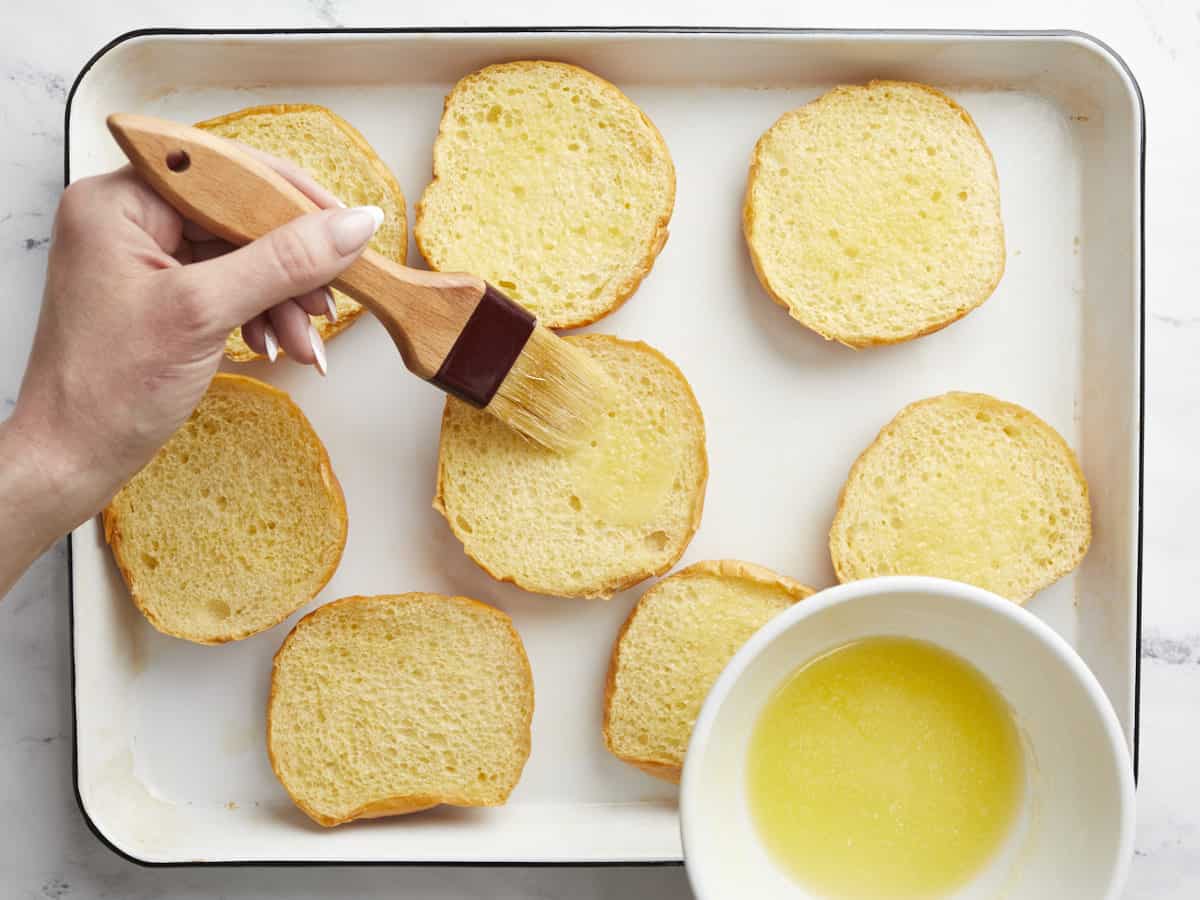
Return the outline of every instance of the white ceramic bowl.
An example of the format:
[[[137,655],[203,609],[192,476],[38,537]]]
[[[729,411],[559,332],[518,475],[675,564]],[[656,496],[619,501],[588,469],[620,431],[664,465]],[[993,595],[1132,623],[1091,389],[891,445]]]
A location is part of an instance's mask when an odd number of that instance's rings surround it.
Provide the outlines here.
[[[688,874],[697,900],[820,900],[788,878],[771,860],[758,840],[746,801],[746,758],[750,734],[767,699],[794,669],[821,653],[855,639],[881,635],[905,636],[932,642],[972,662],[1000,690],[1014,711],[1025,745],[1028,782],[1022,813],[1009,839],[989,866],[954,896],[955,900],[993,900],[998,896],[1036,900],[1115,900],[1124,886],[1132,853],[1135,807],[1132,767],[1125,739],[1111,705],[1093,675],[1072,648],[1046,624],[1020,606],[981,589],[942,579],[922,577],[885,577],[849,583],[819,593],[774,618],[735,655],[707,697],[691,738],[682,779],[681,827]]]

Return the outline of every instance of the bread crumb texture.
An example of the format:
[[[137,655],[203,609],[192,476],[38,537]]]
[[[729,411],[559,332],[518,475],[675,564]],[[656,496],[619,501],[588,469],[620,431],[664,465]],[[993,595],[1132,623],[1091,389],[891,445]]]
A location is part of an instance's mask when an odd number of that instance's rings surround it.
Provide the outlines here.
[[[158,453],[113,499],[103,514],[106,536],[136,605],[159,631],[199,643],[217,643],[243,638],[279,623],[314,597],[335,571],[346,541],[347,519],[344,499],[325,450],[305,416],[284,392],[250,378],[218,373],[194,413]]]
[[[542,594],[602,598],[670,568],[682,554],[699,524],[707,478],[704,418],[686,380],[673,363],[647,345],[602,335],[565,337],[593,357],[613,380],[611,406],[591,441],[575,451],[560,455],[527,441],[493,417],[452,398],[447,401],[442,425],[437,494],[434,502],[469,555],[494,577]]]
[[[865,86],[838,87],[818,99],[781,117],[760,139],[754,151],[744,209],[744,231],[759,279],[770,295],[798,321],[827,338],[855,347],[901,342],[943,328],[986,301],[999,283],[1006,260],[997,173],[990,151],[968,113],[940,91],[918,84],[876,80]]]
[[[354,127],[326,107],[308,104],[285,104],[252,107],[199,123],[196,127],[300,165],[321,185],[348,206],[375,205],[384,211],[384,221],[370,241],[371,248],[402,265],[406,260],[408,244],[406,200],[394,176],[366,140]],[[361,305],[336,289],[333,294],[339,322],[331,323],[323,315],[310,318],[324,340],[346,329],[362,312]],[[235,362],[259,358],[243,340],[239,327],[227,339],[226,355]]]
[[[547,61],[519,61],[486,67],[462,79],[447,98],[434,150],[434,177],[417,206],[415,231],[418,247],[431,267],[443,271],[468,271],[480,275],[536,314],[543,325],[569,327],[591,323],[619,306],[639,286],[665,242],[674,200],[674,166],[660,133],[638,107],[612,84],[576,66]]]
[[[323,606],[301,620],[275,656],[268,716],[268,750],[276,775],[296,803],[316,822],[329,827],[352,819],[413,812],[439,804],[490,806],[503,804],[517,783],[530,751],[530,729],[534,699],[531,673],[523,645],[506,614],[471,599],[434,594],[410,593],[394,596],[348,597]]]
[[[842,582],[880,575],[901,574],[937,576],[974,584],[1021,603],[1076,567],[1084,557],[1091,539],[1091,514],[1087,484],[1074,453],[1056,431],[1027,409],[983,394],[951,393],[914,403],[900,412],[858,459],[849,474],[830,533],[830,551],[838,577]]]
[[[735,560],[699,562],[657,583],[643,595],[623,627],[613,651],[608,678],[603,731],[606,745],[613,754],[656,776],[678,783],[690,735],[705,697],[727,663],[748,638],[778,613],[814,592],[811,588],[758,566]]]

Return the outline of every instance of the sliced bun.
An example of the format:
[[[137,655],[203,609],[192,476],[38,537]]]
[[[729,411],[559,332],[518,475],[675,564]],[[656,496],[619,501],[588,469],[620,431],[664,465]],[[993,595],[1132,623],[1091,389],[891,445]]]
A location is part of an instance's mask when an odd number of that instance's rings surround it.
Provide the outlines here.
[[[268,714],[268,751],[275,773],[296,804],[319,825],[331,826],[355,819],[404,814],[438,805],[491,806],[503,804],[517,783],[530,752],[533,684],[525,649],[507,614],[468,598],[410,592],[399,596],[347,597],[321,607],[299,621],[274,658]]]
[[[982,304],[996,290],[1006,263],[997,174],[990,150],[969,114],[943,93],[921,84],[875,80],[866,86],[838,87],[818,99],[781,117],[759,140],[754,150],[743,214],[744,231],[756,272],[769,295],[800,323],[826,337],[855,348],[895,343],[940,330]]]
[[[520,61],[489,66],[462,79],[448,96],[434,148],[434,177],[417,206],[415,233],[418,247],[430,266],[440,271],[468,271],[484,277],[551,327],[575,327],[593,322],[620,306],[646,276],[666,240],[675,192],[674,168],[663,138],[642,111],[614,85],[583,69],[557,62]]]
[[[614,380],[610,410],[592,444],[562,456],[525,440],[492,416],[453,399],[447,401],[442,424],[435,508],[442,513],[469,556],[495,578],[538,593],[578,597],[606,597],[672,567],[699,526],[707,477],[704,419],[687,382],[674,363],[647,345],[602,335],[566,337],[592,356]]]
[[[1076,567],[1084,557],[1091,539],[1091,514],[1087,484],[1073,451],[1056,431],[1027,409],[983,394],[951,393],[910,404],[894,418],[854,463],[842,492],[829,539],[831,556],[839,579],[844,582],[878,575],[903,574],[938,576],[973,584],[1022,603]]]
[[[386,218],[369,243],[374,250],[400,263],[406,262],[408,243],[406,200],[394,176],[363,136],[351,125],[326,107],[309,104],[283,104],[252,107],[198,123],[196,127],[301,165],[320,184],[349,206],[374,205],[383,209]],[[343,331],[361,315],[363,307],[336,289],[333,294],[338,315],[336,324],[321,316],[310,318],[320,334],[326,340]],[[242,363],[260,357],[244,342],[239,327],[227,339],[226,357]]]
[[[726,560],[701,562],[684,569],[657,583],[643,595],[623,626],[614,647],[607,678],[603,733],[606,746],[614,755],[659,778],[678,783],[690,735],[704,699],[723,668],[747,639],[773,616],[814,592],[811,588],[762,567],[742,562]]]
[[[282,391],[251,378],[218,373],[193,415],[146,466],[116,495],[103,513],[104,532],[135,604],[159,631],[198,643],[213,644],[244,638],[277,624],[311,600],[330,579],[340,560],[347,536],[346,503],[324,447],[300,409]]]

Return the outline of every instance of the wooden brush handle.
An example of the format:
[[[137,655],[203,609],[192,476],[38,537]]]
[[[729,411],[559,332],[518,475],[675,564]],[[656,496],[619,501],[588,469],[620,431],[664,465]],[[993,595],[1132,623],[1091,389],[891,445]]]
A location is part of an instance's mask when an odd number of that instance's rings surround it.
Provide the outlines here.
[[[106,120],[110,131],[139,174],[183,216],[234,245],[244,245],[319,207],[275,170],[228,141],[197,129],[153,117],[131,114],[113,114]],[[409,369],[425,379],[434,379],[487,289],[484,281],[472,275],[427,272],[400,265],[369,248],[332,283],[369,309],[386,327]]]

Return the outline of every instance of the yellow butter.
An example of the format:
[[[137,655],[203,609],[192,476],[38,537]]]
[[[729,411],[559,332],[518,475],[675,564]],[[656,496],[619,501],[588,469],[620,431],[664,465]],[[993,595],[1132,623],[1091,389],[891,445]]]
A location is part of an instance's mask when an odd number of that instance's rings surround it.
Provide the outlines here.
[[[871,638],[843,646],[803,666],[777,691],[761,714],[752,737],[748,761],[748,796],[758,832],[775,862],[804,887],[829,900],[866,900],[939,897],[961,886],[983,868],[1000,847],[1016,821],[1025,790],[1023,751],[1014,719],[1003,697],[976,669],[958,657],[928,643],[900,638]]]
[[[605,417],[590,443],[576,452],[573,465],[575,491],[585,509],[606,523],[622,526],[638,525],[649,520],[667,503],[679,464],[679,449],[653,422],[614,415]]]

